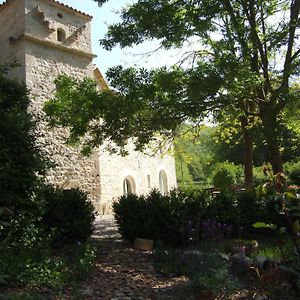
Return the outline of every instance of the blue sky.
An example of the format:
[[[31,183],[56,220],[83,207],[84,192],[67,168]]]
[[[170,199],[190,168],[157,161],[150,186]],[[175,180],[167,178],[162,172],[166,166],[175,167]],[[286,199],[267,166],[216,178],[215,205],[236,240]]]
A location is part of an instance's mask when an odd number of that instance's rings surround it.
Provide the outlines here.
[[[99,44],[99,39],[105,35],[107,29],[107,25],[118,21],[118,16],[116,12],[121,9],[121,7],[127,4],[129,0],[111,0],[107,3],[102,6],[103,7],[98,7],[97,3],[92,0],[59,0],[61,2],[86,13],[93,16],[92,25],[92,41],[93,53],[97,55],[97,57],[94,62],[104,74],[109,67],[120,64],[126,65],[125,61],[126,57],[124,51],[118,48],[108,51],[104,50]]]
[[[112,24],[120,20],[117,13],[123,7],[131,3],[135,2],[135,0],[110,0],[102,6],[100,8],[94,0],[59,0],[63,3],[78,9],[93,16],[92,25],[92,32],[93,52],[99,56],[95,59],[95,63],[104,74],[108,68],[120,64],[126,67],[133,66],[150,68],[174,64],[182,52],[178,50],[168,51],[159,51],[150,56],[144,54],[150,52],[158,48],[158,42],[153,41],[149,42],[146,42],[139,46],[125,49],[115,48],[111,51],[104,50],[99,44],[99,39],[103,37],[106,33],[108,24]]]
[[[147,42],[140,46],[126,49],[115,48],[111,51],[104,50],[99,44],[99,39],[103,37],[107,30],[107,25],[117,22],[119,20],[117,12],[124,6],[135,1],[133,0],[110,0],[101,7],[100,8],[94,0],[58,0],[62,3],[70,6],[93,16],[92,25],[92,35],[93,53],[98,56],[94,61],[104,75],[108,68],[120,64],[126,67],[133,66],[150,68],[157,67],[164,65],[171,65],[177,61],[180,54],[180,50],[168,51],[160,51],[150,56],[144,55],[144,54],[157,48],[158,44],[157,42]],[[4,0],[0,0],[0,4],[4,2]]]

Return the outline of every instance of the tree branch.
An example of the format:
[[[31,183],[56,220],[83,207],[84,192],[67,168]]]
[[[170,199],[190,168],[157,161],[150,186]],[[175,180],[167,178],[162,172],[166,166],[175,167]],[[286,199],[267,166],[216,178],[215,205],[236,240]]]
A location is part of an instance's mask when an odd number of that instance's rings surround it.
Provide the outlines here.
[[[287,45],[287,49],[284,66],[283,70],[283,74],[281,86],[281,90],[287,92],[289,88],[288,84],[290,75],[291,66],[293,59],[294,55],[297,53],[295,57],[295,59],[298,54],[299,50],[293,55],[292,54],[294,43],[295,37],[295,33],[299,16],[300,4],[300,0],[293,0],[291,6],[289,33],[289,36]]]
[[[268,68],[268,58],[267,53],[267,49],[264,49],[263,44],[258,35],[257,30],[256,13],[254,7],[254,2],[255,1],[251,0],[249,2],[249,7],[247,7],[246,3],[243,1],[242,3],[245,15],[246,15],[250,26],[250,28],[254,49],[257,48],[259,52],[261,59],[263,71],[263,75],[265,80],[264,85],[264,92],[266,96],[271,91],[271,87]]]

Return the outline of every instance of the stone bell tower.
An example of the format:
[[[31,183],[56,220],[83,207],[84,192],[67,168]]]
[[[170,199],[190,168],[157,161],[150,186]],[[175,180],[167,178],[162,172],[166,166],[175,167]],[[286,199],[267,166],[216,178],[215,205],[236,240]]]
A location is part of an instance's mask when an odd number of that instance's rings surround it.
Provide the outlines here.
[[[0,64],[16,58],[20,66],[14,69],[10,76],[26,83],[32,100],[31,109],[43,117],[42,109],[44,102],[52,97],[55,89],[54,80],[58,75],[63,73],[70,74],[78,78],[88,76],[93,77],[93,70],[92,61],[95,56],[91,52],[90,16],[53,0],[9,0],[0,6]],[[86,191],[94,201],[96,208],[100,198],[100,186],[99,177],[98,154],[94,154],[90,157],[81,156],[79,149],[65,146],[64,139],[67,134],[67,130],[62,128],[53,130],[48,128],[45,121],[40,121],[39,129],[44,135],[39,141],[47,153],[48,151],[56,166],[50,170],[47,176],[49,182],[57,184],[63,188],[79,187]]]
[[[42,120],[39,124],[39,130],[43,133],[43,137],[38,141],[55,162],[55,166],[47,173],[47,180],[64,188],[78,187],[86,191],[100,213],[110,212],[112,199],[124,194],[131,193],[141,194],[149,192],[153,188],[158,188],[163,194],[176,185],[176,179],[174,158],[169,155],[153,154],[149,150],[147,155],[134,151],[132,145],[127,145],[130,153],[127,157],[111,155],[103,149],[99,149],[89,157],[81,156],[80,149],[66,146],[64,142],[68,132],[65,128],[50,129],[43,119],[43,103],[52,97],[55,90],[54,80],[60,74],[65,73],[81,79],[87,76],[95,79],[100,89],[108,88],[99,70],[93,70],[92,60],[96,56],[92,55],[90,24],[92,17],[86,14],[54,0],[7,0],[0,7],[0,65],[17,57],[20,66],[12,70],[10,76],[27,84],[32,101],[31,110],[40,115]]]

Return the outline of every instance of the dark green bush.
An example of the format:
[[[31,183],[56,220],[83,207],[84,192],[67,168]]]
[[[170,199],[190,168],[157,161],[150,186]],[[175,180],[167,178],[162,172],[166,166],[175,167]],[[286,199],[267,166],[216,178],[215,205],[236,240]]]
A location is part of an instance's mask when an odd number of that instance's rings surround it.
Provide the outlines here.
[[[200,250],[193,251],[171,250],[155,250],[154,255],[154,267],[157,272],[170,276],[180,276],[184,275],[190,278],[194,287],[201,290],[219,290],[225,286],[225,283],[227,283],[234,278],[230,278],[228,270],[228,263],[225,258],[221,256],[216,250],[208,251],[198,251]]]
[[[52,242],[53,236],[44,227],[42,223],[42,218],[36,219],[36,215],[27,212],[14,215],[11,221],[11,229],[5,241],[0,242],[1,259],[0,260],[0,285],[12,283],[35,286],[47,286],[55,288],[60,288],[74,279],[84,279],[92,268],[95,256],[94,248],[91,244],[85,243],[60,245],[60,248],[55,248]],[[6,275],[1,283],[1,273]]]
[[[86,199],[85,195],[79,191],[72,191],[68,194],[48,187],[41,191],[40,186],[48,161],[37,145],[36,139],[39,135],[36,126],[37,117],[27,113],[30,102],[26,86],[4,77],[10,66],[0,66],[0,201],[0,285],[5,284],[41,285],[55,287],[64,285],[72,273],[76,272],[82,274],[90,268],[92,253],[91,248],[82,249],[80,253],[76,250],[82,245],[76,245],[75,253],[69,253],[75,259],[70,265],[66,265],[68,258],[63,255],[55,255],[58,249],[54,249],[53,239],[60,239],[65,241],[86,240],[92,231],[94,217],[92,206]],[[8,295],[2,299],[10,299]]]
[[[114,203],[113,207],[119,231],[124,238],[133,241],[136,237],[156,240],[168,245],[186,245],[191,242],[197,245],[202,234],[202,226],[205,220],[211,220],[218,224],[230,227],[230,233],[226,231],[227,237],[231,234],[237,236],[254,230],[252,226],[255,222],[259,222],[271,223],[279,225],[281,221],[278,217],[278,207],[273,193],[265,194],[263,197],[258,195],[254,190],[249,192],[237,192],[225,190],[213,197],[206,192],[197,190],[193,191],[185,192],[177,190],[172,192],[167,196],[162,196],[159,192],[154,190],[148,195],[144,196],[130,195],[120,197],[118,201]],[[211,224],[215,224],[212,222],[205,222]]]
[[[40,223],[40,219],[36,214],[26,211],[22,211],[14,214],[10,221],[9,228],[5,235],[5,240],[1,241],[2,247],[6,250],[1,251],[2,271],[7,275],[4,283],[14,282],[15,283],[24,283],[24,279],[23,274],[33,262],[38,263],[44,260],[50,252],[48,235],[44,231]]]
[[[241,182],[242,172],[241,167],[227,161],[226,162],[222,162],[217,164],[214,169],[213,171],[212,178],[212,183],[217,189],[224,190],[228,190],[232,189],[238,184]]]
[[[167,196],[161,195],[157,190],[153,190],[148,196],[139,196],[131,194],[127,196],[120,197],[118,201],[114,203],[113,207],[119,231],[124,238],[132,241],[135,237],[159,240],[170,245],[184,244],[190,236],[189,230],[196,229],[197,218],[199,219],[202,212],[205,206],[207,195],[199,192],[194,194],[193,197],[182,192],[174,190]]]
[[[261,196],[254,190],[251,191],[247,191],[237,194],[238,216],[238,224],[244,227],[248,231],[254,230],[253,229],[252,225],[258,221],[268,223],[272,223],[278,225],[282,225],[282,220],[278,217],[278,213],[279,207],[274,193],[270,189],[269,193],[264,196]]]
[[[43,173],[45,165],[44,155],[41,155],[41,151],[35,141],[38,134],[33,116],[29,114],[27,110],[30,102],[25,86],[15,81],[6,78],[1,72],[3,69],[0,65],[0,170],[0,207],[5,207],[16,210],[25,209],[30,209],[32,204],[30,201],[33,189],[37,180],[37,175]]]
[[[42,223],[47,231],[52,234],[54,241],[61,242],[78,242],[76,241],[84,242],[89,238],[93,231],[94,227],[93,223],[95,218],[94,208],[91,202],[87,197],[85,193],[78,189],[63,190],[52,186],[45,186],[40,193],[39,197],[44,201],[44,211],[42,219]]]
[[[292,184],[299,185],[300,187],[300,162],[295,162],[297,163],[289,163],[285,165],[285,168],[290,180]]]
[[[258,195],[254,189],[251,191],[233,192],[223,191],[219,194],[215,196],[209,204],[206,211],[206,218],[209,218],[221,223],[230,224],[234,226],[234,232],[236,235],[240,233],[241,229],[246,232],[253,231],[252,225],[257,221],[276,224],[282,224],[282,220],[278,216],[278,204],[275,198],[275,194],[270,189],[269,193],[263,196]]]
[[[206,218],[209,218],[217,221],[221,223],[231,224],[232,225],[236,225],[237,223],[237,210],[236,193],[232,192],[230,192],[227,190],[222,190],[220,194],[218,194],[212,199],[207,208],[206,213]]]

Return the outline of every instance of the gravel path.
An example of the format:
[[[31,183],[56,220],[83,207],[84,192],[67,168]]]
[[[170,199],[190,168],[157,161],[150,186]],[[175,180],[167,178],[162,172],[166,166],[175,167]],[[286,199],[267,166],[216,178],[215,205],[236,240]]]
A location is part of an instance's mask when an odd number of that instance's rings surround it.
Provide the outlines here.
[[[96,243],[97,249],[97,256],[96,269],[94,273],[85,284],[81,291],[82,299],[91,300],[96,300],[101,299],[106,300],[121,300],[174,299],[195,299],[190,295],[190,290],[187,283],[187,279],[183,277],[169,279],[159,275],[154,271],[152,261],[152,252],[147,252],[135,250],[130,247],[122,241],[120,235],[118,234],[116,225],[112,216],[106,216],[97,219],[93,237]]]

